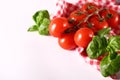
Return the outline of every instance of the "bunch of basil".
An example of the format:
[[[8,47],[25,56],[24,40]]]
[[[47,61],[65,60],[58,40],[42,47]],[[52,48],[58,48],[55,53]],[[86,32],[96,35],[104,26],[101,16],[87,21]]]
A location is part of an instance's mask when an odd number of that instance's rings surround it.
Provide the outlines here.
[[[100,62],[100,70],[101,74],[105,77],[112,75],[116,73],[120,70],[120,54],[118,53],[120,50],[120,36],[116,35],[117,36],[113,36],[109,35],[109,33],[111,30],[111,28],[106,28],[104,29],[99,31],[97,35],[93,37],[92,41],[90,42],[86,50],[86,51],[88,55],[91,59],[96,59],[101,56],[104,55],[105,55],[104,57]]]
[[[38,34],[44,35],[48,35],[49,34],[48,27],[50,23],[50,16],[47,10],[40,10],[36,12],[33,16],[34,17],[32,17],[35,22],[35,25],[33,25],[27,30],[30,32],[37,31],[40,33]]]

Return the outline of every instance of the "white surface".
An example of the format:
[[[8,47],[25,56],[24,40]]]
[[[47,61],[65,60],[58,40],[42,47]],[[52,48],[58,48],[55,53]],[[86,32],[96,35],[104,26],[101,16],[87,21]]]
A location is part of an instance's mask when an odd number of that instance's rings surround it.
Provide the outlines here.
[[[48,9],[52,14],[55,7],[55,4],[57,0],[50,0],[52,1],[46,0],[1,0],[0,3],[0,80],[109,80],[111,79],[102,77],[100,73],[82,60],[78,53],[74,51],[66,51],[60,48],[57,43],[57,39],[56,39],[52,37],[44,36],[39,36],[37,32],[33,33],[31,33],[27,32],[27,29],[34,23],[32,19],[32,15],[38,10],[43,9]]]

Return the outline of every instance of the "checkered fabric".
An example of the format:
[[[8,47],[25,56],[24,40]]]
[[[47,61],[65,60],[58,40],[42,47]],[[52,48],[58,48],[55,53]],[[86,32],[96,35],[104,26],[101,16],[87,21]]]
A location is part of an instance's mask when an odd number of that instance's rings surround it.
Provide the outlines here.
[[[118,12],[119,14],[120,12],[120,5],[116,5],[116,0],[77,0],[77,2],[75,3],[71,3],[67,2],[64,0],[58,0],[57,4],[56,2],[56,6],[57,10],[56,8],[56,13],[54,14],[52,18],[61,17],[68,17],[71,12],[79,8],[84,4],[87,2],[92,2],[96,4],[97,5],[112,9]],[[100,61],[99,59],[95,60],[97,59],[90,59],[90,58],[86,56],[82,56],[81,54],[82,59],[83,58],[85,62],[89,64],[95,68],[99,71],[100,69],[100,65],[99,67]],[[111,31],[111,35],[113,35],[120,34],[120,30],[118,29],[119,30],[115,30]],[[83,48],[79,48],[81,47],[77,48],[77,50],[80,54],[83,50]],[[112,74],[111,78],[116,80],[117,76],[115,75],[117,74],[113,75]],[[120,23],[118,26],[120,27]]]
[[[81,7],[81,6],[87,2],[92,2],[98,5],[106,7],[114,10],[120,13],[120,6],[114,4],[116,3],[115,0],[78,0],[78,2],[76,3],[71,3],[67,2],[64,0],[58,0],[57,4],[56,2],[57,12],[55,13],[53,18],[58,17],[62,17],[60,16],[65,17],[67,17],[72,11],[77,9]]]

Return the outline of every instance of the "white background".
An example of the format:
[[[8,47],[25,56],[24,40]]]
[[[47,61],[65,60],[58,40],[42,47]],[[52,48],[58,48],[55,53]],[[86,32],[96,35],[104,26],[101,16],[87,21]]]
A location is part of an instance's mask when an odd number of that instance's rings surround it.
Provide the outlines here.
[[[27,30],[30,26],[34,24],[33,20],[32,19],[32,15],[38,10],[43,9],[47,9],[51,14],[54,13],[55,9],[55,4],[57,0],[8,0],[0,0],[0,80],[110,80],[110,78],[104,78],[98,71],[93,68],[88,64],[85,63],[76,51],[68,51],[61,49],[57,43],[57,39],[54,38],[49,36],[41,36],[36,32],[32,32],[34,33],[27,32]]]

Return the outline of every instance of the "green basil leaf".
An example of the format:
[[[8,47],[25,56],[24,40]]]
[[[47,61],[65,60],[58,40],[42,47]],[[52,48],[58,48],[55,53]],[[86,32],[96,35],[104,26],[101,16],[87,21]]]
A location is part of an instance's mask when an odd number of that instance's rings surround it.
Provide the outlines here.
[[[108,35],[111,29],[110,27],[106,28],[105,28],[99,31],[98,30],[98,35],[101,37],[105,36],[107,33]]]
[[[120,36],[114,36],[110,37],[110,39],[108,40],[108,44],[107,49],[111,48],[110,49],[112,48],[115,52],[116,52],[120,50]]]
[[[50,20],[46,18],[44,18],[42,23],[41,24],[38,29],[39,34],[44,35],[48,35],[49,33],[48,27],[50,23]]]
[[[110,58],[111,54],[110,54],[102,59],[100,63],[100,71],[103,76],[106,77],[116,73],[120,70],[120,54],[116,54],[115,52],[116,56],[114,57],[115,58],[111,60]]]
[[[50,16],[47,10],[39,10],[41,11],[37,11],[33,16],[33,19],[38,26],[40,26],[40,25],[43,21],[44,18],[48,18],[49,20]]]
[[[107,51],[111,52],[109,53],[114,55],[110,56],[110,59],[113,59],[115,57],[114,53],[118,53],[116,52],[120,50],[120,36],[113,36],[109,38],[108,41]]]
[[[86,50],[87,53],[90,58],[97,58],[103,54],[105,54],[106,53],[107,41],[105,37],[102,37],[97,36],[93,37],[93,38],[91,42],[90,42]]]
[[[111,54],[109,58],[112,60],[112,58],[113,60],[116,56],[115,52],[116,53],[112,46],[107,46],[106,50],[110,53],[108,54]]]
[[[36,25],[31,26],[28,30],[29,32],[38,31],[38,26]]]

